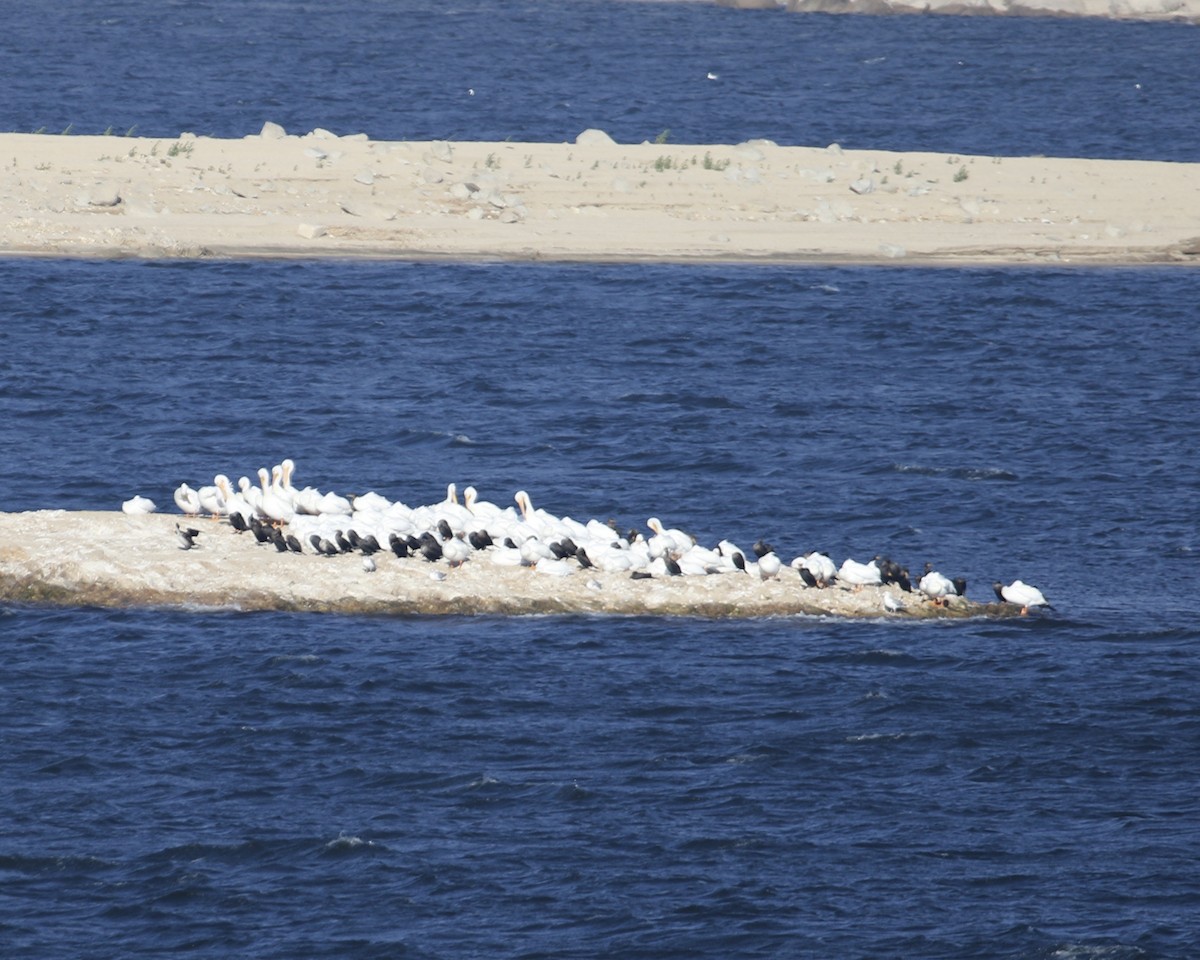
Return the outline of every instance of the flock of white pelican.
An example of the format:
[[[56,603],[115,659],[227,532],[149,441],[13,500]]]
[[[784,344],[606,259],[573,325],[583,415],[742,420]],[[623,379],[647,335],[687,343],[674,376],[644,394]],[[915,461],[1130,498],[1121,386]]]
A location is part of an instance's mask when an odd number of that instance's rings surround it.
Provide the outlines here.
[[[667,527],[655,516],[645,522],[646,531],[620,530],[613,521],[579,520],[535,508],[528,492],[519,490],[508,507],[480,499],[474,486],[465,487],[460,500],[456,484],[449,484],[443,501],[414,507],[373,492],[351,497],[294,485],[295,463],[288,459],[270,469],[259,468],[257,485],[244,475],[235,486],[224,473],[196,489],[183,482],[174,492],[174,503],[185,516],[224,519],[240,533],[251,533],[261,544],[273,544],[278,551],[332,556],[358,554],[365,572],[377,570],[374,554],[387,552],[454,567],[470,562],[528,568],[538,574],[566,577],[583,570],[628,574],[634,578],[738,574],[768,580],[795,575],[806,589],[823,589],[834,585],[855,590],[891,584],[899,589],[883,594],[884,609],[896,613],[906,608],[900,595],[945,606],[966,595],[966,581],[941,574],[928,563],[914,587],[907,569],[881,555],[863,563],[848,557],[838,566],[828,555],[814,550],[784,563],[771,545],[760,540],[747,552],[727,539],[706,547],[685,531]],[[994,584],[997,599],[1028,609],[1049,606],[1040,591],[1018,580],[1009,585]],[[156,504],[143,497],[133,497],[121,506],[127,514],[155,512]],[[194,548],[201,531],[175,527],[181,549]]]

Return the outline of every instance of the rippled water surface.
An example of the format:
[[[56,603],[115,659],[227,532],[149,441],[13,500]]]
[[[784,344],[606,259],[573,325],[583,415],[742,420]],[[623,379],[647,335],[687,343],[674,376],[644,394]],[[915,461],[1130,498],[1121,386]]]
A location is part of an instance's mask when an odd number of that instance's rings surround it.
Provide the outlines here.
[[[172,488],[295,458],[298,483],[430,503],[453,481],[503,503],[520,487],[551,512],[640,524],[653,514],[706,540],[771,538],[785,557],[814,547],[862,559],[880,552],[967,578],[973,599],[1018,576],[1042,587],[1056,609],[1021,621],[946,623],[545,618],[390,618],[0,607],[0,954],[7,957],[550,957],[1195,958],[1200,836],[1197,627],[1197,278],[1188,270],[963,270],[641,266],[0,261],[0,510],[111,509],[136,492],[169,505]],[[0,129],[243,136],[267,121],[385,138],[566,139],[597,125],[622,140],[741,141],[994,153],[1197,159],[1195,28],[1078,21],[807,17],[739,12],[708,5],[575,2],[50,2],[0,8],[6,83]]]
[[[173,486],[295,457],[300,481],[430,503],[454,480],[502,502],[521,486],[550,511],[641,523],[653,513],[706,539],[771,537],[786,556],[818,545],[839,557],[880,552],[968,577],[970,596],[987,600],[993,578],[1037,582],[1057,609],[1022,621],[930,624],[562,618],[378,618],[189,612],[4,609],[5,669],[1,672],[0,931],[8,956],[511,956],[1192,957],[1200,843],[1195,768],[1200,672],[1195,651],[1197,348],[1187,332],[1198,290],[1192,272],[294,263],[0,262],[0,501],[4,509],[110,509],[136,491],[168,504]]]
[[[760,136],[785,144],[972,153],[1200,160],[1196,66],[1200,59],[1200,32],[1194,26],[1077,20],[952,17],[847,17],[737,11],[706,3],[634,3],[593,0],[352,0],[322,4],[290,0],[110,0],[45,0],[37,4],[0,4],[0,46],[6,67],[0,130],[125,134],[172,138],[185,131],[231,138],[257,132],[270,119],[299,134],[317,127],[385,139],[571,140],[586,127],[602,127],[623,143],[652,140],[665,132],[674,143],[733,143]]]

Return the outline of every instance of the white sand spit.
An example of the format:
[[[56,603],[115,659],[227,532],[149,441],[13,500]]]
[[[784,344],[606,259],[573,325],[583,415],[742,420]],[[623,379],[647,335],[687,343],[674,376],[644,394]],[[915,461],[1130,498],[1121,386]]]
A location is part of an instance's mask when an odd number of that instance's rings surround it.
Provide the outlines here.
[[[540,576],[528,568],[501,568],[480,557],[457,567],[382,552],[375,555],[376,570],[366,571],[357,553],[327,557],[277,552],[273,546],[258,544],[250,533],[238,534],[227,523],[165,514],[128,515],[120,512],[70,512],[58,510],[0,514],[0,600],[60,605],[153,606],[408,614],[615,614],[742,618],[791,615],[906,618],[1012,616],[1020,611],[1012,604],[982,604],[955,597],[950,607],[939,607],[906,593],[902,612],[889,612],[882,599],[896,588],[805,588],[796,571],[785,568],[776,580],[764,581],[742,574],[633,580],[627,575],[579,569],[567,576]],[[193,549],[181,549],[174,530],[177,523],[200,530]]]
[[[319,131],[296,137],[269,123],[260,134],[229,141],[182,134],[176,139],[0,134],[0,254],[100,257],[320,257],[548,260],[1074,264],[1200,263],[1200,164],[1030,157],[993,157],[778,146],[766,140],[733,145],[617,144],[592,131],[576,143],[382,142]]]

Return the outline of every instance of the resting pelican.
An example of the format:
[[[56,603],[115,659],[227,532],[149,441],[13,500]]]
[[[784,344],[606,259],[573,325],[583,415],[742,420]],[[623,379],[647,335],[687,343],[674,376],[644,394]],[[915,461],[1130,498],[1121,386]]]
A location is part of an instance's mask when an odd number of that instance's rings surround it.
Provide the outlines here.
[[[777,576],[782,566],[780,558],[773,550],[762,555],[759,559],[757,565],[760,579],[765,580],[773,578]]]
[[[127,514],[134,515],[142,515],[155,512],[157,508],[154,501],[136,494],[134,497],[122,503],[122,511]]]
[[[925,572],[918,584],[918,590],[931,600],[939,604],[943,603],[947,597],[957,596],[958,592],[953,581],[933,569],[931,563],[926,563]]]
[[[847,558],[839,568],[837,576],[840,581],[854,586],[856,590],[865,585],[880,585],[882,581],[882,571],[874,560],[866,564]]]
[[[993,586],[997,597],[1005,602],[1021,605],[1021,615],[1026,615],[1031,608],[1041,606],[1050,607],[1043,594],[1038,588],[1024,583],[1019,579],[1006,586],[997,581]]]
[[[197,516],[202,510],[197,492],[185,483],[181,483],[174,493],[174,501],[182,512],[191,516]]]

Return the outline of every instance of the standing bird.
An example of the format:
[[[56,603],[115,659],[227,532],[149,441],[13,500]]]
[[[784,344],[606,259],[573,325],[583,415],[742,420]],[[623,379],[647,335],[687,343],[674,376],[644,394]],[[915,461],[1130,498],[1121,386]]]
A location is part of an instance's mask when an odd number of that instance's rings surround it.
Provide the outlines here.
[[[994,591],[1001,601],[1022,606],[1021,615],[1026,615],[1032,607],[1043,607],[1053,609],[1048,603],[1041,591],[1035,587],[1024,583],[1019,579],[1006,586],[998,581],[993,584]]]

